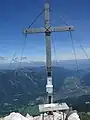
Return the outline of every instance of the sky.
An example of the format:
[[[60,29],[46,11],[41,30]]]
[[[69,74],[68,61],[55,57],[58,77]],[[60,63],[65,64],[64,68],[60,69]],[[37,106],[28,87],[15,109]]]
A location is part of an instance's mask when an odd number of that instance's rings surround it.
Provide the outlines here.
[[[13,56],[19,58],[21,56],[24,43],[26,40],[26,43],[25,48],[23,53],[23,57],[25,57],[28,59],[23,59],[23,61],[41,61],[45,60],[45,38],[44,34],[35,34],[31,35],[29,34],[25,40],[25,38],[23,34],[23,30],[29,26],[35,18],[43,9],[45,0],[0,0],[0,57],[0,62],[5,63],[3,62],[7,62],[11,60]],[[87,59],[84,53],[80,47],[80,44],[82,44],[89,57],[90,57],[90,0],[50,0],[51,14],[51,25],[54,26],[65,26],[65,22],[69,24],[70,25],[74,25],[75,29],[72,33],[73,40],[75,44],[75,48],[77,57],[77,59]],[[55,60],[67,60],[74,59],[71,40],[69,34],[69,32],[61,32],[59,33],[52,33],[51,37],[52,43],[52,59]],[[42,14],[32,27],[43,27],[44,25],[44,14]],[[62,17],[64,21],[61,19]]]

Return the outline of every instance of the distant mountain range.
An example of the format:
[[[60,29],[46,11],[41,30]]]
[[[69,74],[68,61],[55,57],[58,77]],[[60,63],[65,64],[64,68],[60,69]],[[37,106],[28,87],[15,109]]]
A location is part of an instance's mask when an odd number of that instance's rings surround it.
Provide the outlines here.
[[[21,66],[19,62],[15,63],[12,62],[11,64],[9,63],[4,63],[2,64],[1,62],[0,66],[0,69],[10,69],[8,68],[13,69],[14,69],[22,67],[36,67],[45,66],[45,62],[41,61],[32,61],[30,62],[23,62],[22,61]],[[69,69],[76,69],[77,67],[75,60],[62,60],[60,61],[54,61],[52,62],[52,66],[63,67]],[[80,69],[85,69],[90,68],[90,61],[86,59],[78,59],[80,60],[76,60],[78,61],[78,65]]]
[[[45,91],[46,79],[45,67],[38,67],[34,68],[24,67],[26,68],[21,68],[13,70],[1,70],[0,73],[0,104],[9,102],[10,103],[15,103],[16,101],[16,104],[22,103],[22,104],[27,102],[30,100],[34,100],[39,97],[45,95]],[[65,97],[65,98],[74,95],[78,96],[79,95],[86,94],[90,93],[90,89],[87,84],[89,82],[85,82],[89,73],[85,70],[81,70],[80,72],[73,70],[69,70],[64,68],[58,67],[54,67],[52,68],[53,72],[53,80],[55,96],[57,96],[54,98],[59,99]],[[77,78],[80,77],[80,79]],[[76,94],[71,94],[74,93]]]
[[[44,67],[23,67],[25,68],[12,69],[14,70],[7,69],[3,70],[5,69],[0,70],[0,109],[6,111],[13,109],[13,104],[16,109],[17,104],[19,106],[30,103],[31,106],[33,103],[33,101],[38,102],[45,102],[46,94],[45,90],[46,80],[46,68]],[[52,69],[53,75],[54,93],[54,101],[60,100],[63,99],[76,98],[83,95],[90,95],[90,82],[89,77],[90,79],[90,74],[89,69],[81,70],[79,71],[66,69],[62,67],[53,67]],[[2,107],[3,105],[3,109]]]

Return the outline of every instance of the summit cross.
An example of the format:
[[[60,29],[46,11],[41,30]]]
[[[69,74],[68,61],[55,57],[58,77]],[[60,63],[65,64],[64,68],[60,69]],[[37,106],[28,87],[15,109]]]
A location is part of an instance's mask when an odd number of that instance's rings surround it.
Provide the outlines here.
[[[50,20],[50,8],[49,1],[51,0],[45,0],[44,11],[45,15],[45,19],[44,20],[45,26],[40,28],[28,28],[24,30],[24,34],[34,34],[45,33],[46,45],[46,65],[47,79],[46,91],[47,93],[47,103],[53,103],[53,91],[52,76],[52,72],[51,65],[52,67],[51,62],[51,37],[50,37],[52,32],[58,32],[73,31],[74,29],[74,27],[73,26],[69,26],[55,27],[51,27]]]

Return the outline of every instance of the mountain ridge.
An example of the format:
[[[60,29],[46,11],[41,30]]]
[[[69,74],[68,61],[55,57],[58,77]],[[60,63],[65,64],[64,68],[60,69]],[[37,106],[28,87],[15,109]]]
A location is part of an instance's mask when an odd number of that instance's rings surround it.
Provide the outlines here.
[[[45,89],[46,82],[46,74],[45,67],[38,67],[34,68],[24,67],[26,68],[21,68],[13,70],[2,70],[0,73],[0,92],[1,98],[5,97],[5,101],[3,102],[7,101],[6,102],[10,100],[11,101],[10,99],[19,99],[19,97],[20,97],[24,99],[25,95],[28,99],[32,99],[31,100],[36,98],[46,92],[45,91],[46,87]],[[59,67],[53,67],[52,70],[53,74],[53,78],[54,90],[55,92],[59,92],[61,88],[64,84],[64,80],[68,77],[72,76],[75,77],[75,76],[78,77],[78,71],[70,70],[66,69],[62,67],[63,68]],[[15,98],[16,94],[16,93],[20,95],[17,96],[20,96],[17,98],[16,96]],[[83,76],[84,73],[81,72],[80,74],[82,74],[79,76]],[[65,87],[66,91],[68,90]]]
[[[4,64],[0,63],[0,69],[15,69],[23,67],[38,67],[42,66],[40,67],[45,66],[45,62],[43,61],[34,61],[26,62],[22,61],[21,66],[19,61],[17,62],[12,61],[12,63],[2,63]],[[61,67],[63,67],[67,69],[76,69],[77,68],[75,60],[60,60],[58,61],[52,61],[52,66]],[[89,60],[85,59],[77,59],[78,64],[81,70],[82,69],[90,68],[90,64]]]

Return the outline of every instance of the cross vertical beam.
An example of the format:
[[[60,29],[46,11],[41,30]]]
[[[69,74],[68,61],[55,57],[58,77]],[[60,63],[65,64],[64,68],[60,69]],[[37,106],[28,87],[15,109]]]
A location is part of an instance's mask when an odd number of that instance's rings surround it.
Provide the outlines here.
[[[40,28],[29,28],[24,30],[24,34],[33,34],[37,33],[37,34],[41,33],[45,33],[46,45],[46,65],[47,79],[46,91],[47,93],[47,103],[49,103],[49,104],[53,102],[53,90],[52,77],[51,62],[51,40],[50,36],[52,32],[61,32],[68,31],[72,31],[74,30],[73,26],[56,27],[51,27],[50,24],[50,10],[49,1],[51,0],[45,0],[45,7],[44,5],[45,11],[44,10],[45,14],[45,18],[44,23],[45,21],[45,26]]]
[[[47,99],[47,101],[49,104],[53,102],[53,91],[52,78],[51,63],[51,40],[50,36],[51,38],[50,34],[51,36],[51,31],[49,30],[50,28],[50,13],[49,0],[46,0],[45,5],[45,27],[46,31],[45,31],[46,45],[46,62],[47,76],[47,81],[46,90],[48,94]]]

